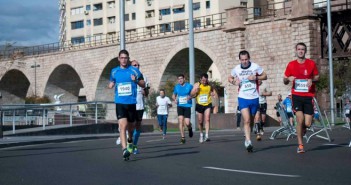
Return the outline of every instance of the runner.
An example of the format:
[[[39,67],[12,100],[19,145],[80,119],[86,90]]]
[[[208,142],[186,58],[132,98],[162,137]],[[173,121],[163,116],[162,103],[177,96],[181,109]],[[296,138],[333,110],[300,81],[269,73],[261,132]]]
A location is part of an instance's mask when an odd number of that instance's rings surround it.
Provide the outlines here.
[[[200,82],[195,83],[193,88],[191,92],[192,97],[196,97],[196,109],[198,120],[198,125],[200,133],[199,143],[200,142],[201,143],[210,141],[209,137],[210,121],[210,117],[212,104],[212,100],[211,97],[213,96],[213,92],[214,94],[213,88],[209,83],[208,79],[208,75],[206,73],[202,73],[200,77]],[[203,133],[203,128],[205,122],[205,136]]]
[[[158,123],[161,130],[162,128],[163,135],[163,139],[167,138],[166,137],[167,131],[167,121],[168,117],[169,107],[172,107],[172,104],[169,98],[170,97],[165,96],[165,90],[163,89],[161,89],[159,93],[160,93],[160,95],[156,97],[156,101],[157,113]]]
[[[256,115],[257,111],[259,108],[258,80],[267,80],[267,75],[259,65],[255,63],[250,61],[250,57],[249,52],[244,50],[239,53],[239,59],[241,64],[237,65],[231,72],[231,74],[228,78],[229,83],[240,86],[239,87],[238,103],[243,118],[245,135],[245,140],[244,144],[248,152],[253,152],[253,146],[251,141],[250,134],[251,130],[250,125],[252,117]]]
[[[129,65],[128,64],[129,58],[129,54],[127,50],[121,50],[118,55],[118,59],[120,63],[120,66],[113,68],[111,72],[110,78],[110,82],[108,86],[111,89],[115,87],[115,95],[116,111],[116,115],[118,120],[120,131],[120,137],[122,149],[123,157],[125,160],[129,160],[130,152],[127,150],[126,133],[127,128],[129,132],[129,136],[132,136],[133,127],[132,124],[134,123],[136,115],[136,103],[137,89],[137,85],[144,87],[145,85],[142,75],[139,70]]]
[[[177,105],[177,109],[179,126],[181,137],[180,143],[183,144],[186,142],[184,132],[184,124],[188,127],[188,131],[190,139],[193,135],[193,133],[192,128],[190,122],[191,110],[192,102],[191,91],[193,87],[192,85],[186,82],[183,74],[181,74],[177,76],[178,83],[174,88],[172,98],[175,102]]]
[[[282,95],[280,94],[278,94],[277,99],[278,97],[278,102],[277,102],[275,107],[273,108],[276,109],[276,115],[280,126],[282,126],[282,120],[280,116],[280,114],[278,110],[278,107],[280,107],[282,103],[283,99],[282,101]]]
[[[270,91],[266,84],[267,83],[263,83],[262,80],[258,80],[259,88],[259,110],[256,114],[255,123],[255,134],[257,134],[256,140],[257,139],[259,142],[261,139],[261,134],[262,136],[264,132],[263,127],[266,123],[266,119],[267,103],[266,97],[268,96],[272,96],[272,91]]]
[[[141,131],[141,125],[144,112],[144,99],[147,95],[145,89],[141,87],[138,84],[137,88],[136,109],[137,116],[136,117],[136,121],[135,128],[133,134],[133,143],[132,147],[128,147],[129,152],[133,152],[133,154],[139,154],[139,150],[138,150],[137,146]],[[131,63],[132,66],[140,70],[140,65],[138,61],[134,60]],[[145,76],[143,74],[143,78],[145,82],[145,86],[147,89],[148,85],[148,82]]]
[[[289,119],[290,125],[293,126],[294,126],[294,119],[293,121],[294,117],[292,107],[292,96],[291,91],[283,102],[283,106],[286,112]]]
[[[292,61],[288,64],[284,74],[284,84],[287,85],[292,81],[292,99],[293,109],[295,113],[297,121],[297,134],[298,144],[297,153],[304,153],[303,137],[306,131],[306,128],[310,127],[312,122],[312,117],[314,112],[313,107],[313,98],[315,94],[315,82],[319,80],[319,75],[317,67],[314,61],[310,59],[304,58],[307,51],[307,46],[303,43],[299,43],[295,45],[297,59]]]

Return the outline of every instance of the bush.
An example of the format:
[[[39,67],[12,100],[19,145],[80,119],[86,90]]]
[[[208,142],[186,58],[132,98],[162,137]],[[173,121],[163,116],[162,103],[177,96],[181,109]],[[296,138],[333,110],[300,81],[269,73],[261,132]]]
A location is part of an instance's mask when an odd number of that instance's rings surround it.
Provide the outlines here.
[[[30,97],[26,97],[25,100],[25,104],[38,104],[51,103],[51,101],[48,96],[39,97],[37,96],[28,96]]]

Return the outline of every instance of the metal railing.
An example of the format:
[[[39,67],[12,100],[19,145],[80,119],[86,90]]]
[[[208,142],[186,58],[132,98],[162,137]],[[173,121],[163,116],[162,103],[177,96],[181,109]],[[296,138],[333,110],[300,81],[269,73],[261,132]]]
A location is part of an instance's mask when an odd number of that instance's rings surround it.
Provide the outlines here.
[[[351,0],[331,0],[330,2],[331,7],[331,11],[340,11],[347,10],[351,9]],[[314,11],[315,14],[323,14],[327,12],[327,0],[324,1],[313,3]]]
[[[119,31],[114,34],[97,35],[89,37],[82,38],[80,42],[70,40],[60,43],[59,42],[41,45],[24,47],[16,47],[10,46],[6,47],[0,51],[0,59],[5,58],[19,58],[25,56],[37,55],[58,52],[103,45],[114,44],[118,44],[120,40],[119,35]],[[137,40],[158,37],[171,34],[189,31],[188,19],[165,23],[127,30],[125,30],[126,34],[126,41],[135,41]],[[224,12],[222,13],[199,17],[194,18],[194,29],[197,30],[223,26],[226,22],[226,13]]]
[[[94,101],[92,102],[69,103],[57,104],[35,104],[13,105],[2,105],[0,109],[1,113],[2,122],[4,126],[12,126],[12,133],[15,134],[16,132],[16,126],[29,125],[35,127],[41,126],[44,131],[48,126],[63,125],[70,125],[68,126],[87,124],[92,124],[105,123],[111,120],[110,122],[116,122],[115,107],[115,103],[111,101]]]
[[[248,16],[247,20],[254,20],[267,18],[272,17],[278,17],[290,14],[292,9],[292,1],[290,0],[282,2],[273,2],[267,1],[263,2],[262,0],[262,5],[258,6],[252,7],[247,8],[248,12]]]

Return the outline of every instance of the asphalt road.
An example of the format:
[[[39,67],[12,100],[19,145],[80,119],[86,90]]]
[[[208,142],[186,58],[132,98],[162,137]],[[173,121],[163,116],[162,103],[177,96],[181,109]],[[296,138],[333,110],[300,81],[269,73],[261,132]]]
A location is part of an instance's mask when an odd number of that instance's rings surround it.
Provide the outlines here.
[[[211,134],[211,141],[203,144],[198,144],[198,133],[195,133],[194,138],[187,138],[187,142],[183,145],[179,144],[179,133],[171,134],[163,141],[159,134],[141,136],[139,147],[141,154],[131,156],[131,161],[123,161],[120,146],[116,146],[115,139],[98,139],[22,146],[0,149],[0,185],[54,185],[58,184],[73,185],[81,184],[88,185],[144,184],[238,184],[273,185],[278,184],[287,185],[304,184],[313,185],[334,184],[351,185],[350,173],[351,165],[351,150],[348,146],[351,138],[350,130],[339,128],[330,132],[333,139],[331,143],[314,137],[305,147],[307,151],[303,154],[296,154],[296,137],[287,141],[282,138],[274,140],[268,140],[270,133],[265,133],[262,142],[253,141],[255,153],[247,153],[243,145],[244,139],[242,132],[226,131],[216,131]]]

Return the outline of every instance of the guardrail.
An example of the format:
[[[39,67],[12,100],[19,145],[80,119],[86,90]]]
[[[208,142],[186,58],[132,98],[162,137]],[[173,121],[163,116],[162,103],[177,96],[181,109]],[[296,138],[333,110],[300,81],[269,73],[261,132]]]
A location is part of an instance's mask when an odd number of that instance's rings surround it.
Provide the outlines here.
[[[12,125],[12,133],[15,134],[16,132],[16,126],[23,125],[42,126],[42,130],[45,130],[47,126],[62,125],[67,125],[72,126],[75,124],[93,124],[104,123],[108,120],[112,120],[117,123],[116,119],[115,110],[115,103],[111,101],[95,101],[91,102],[72,103],[52,104],[42,104],[8,105],[2,105],[0,109],[1,111],[1,123],[6,126],[7,125]]]
[[[331,0],[330,2],[331,7],[331,11],[340,11],[347,10],[351,9],[351,0]],[[327,0],[324,1],[313,3],[314,11],[315,14],[323,14],[327,12]]]
[[[262,0],[261,5],[247,8],[248,12],[248,16],[247,20],[252,20],[263,19],[271,17],[278,17],[290,14],[292,10],[292,1],[290,0],[286,0],[288,1],[279,2],[263,1]]]

